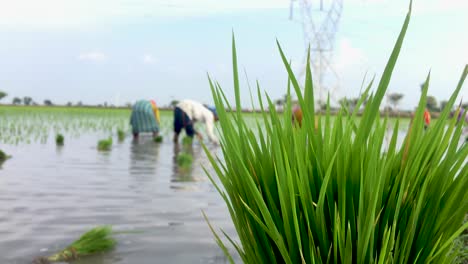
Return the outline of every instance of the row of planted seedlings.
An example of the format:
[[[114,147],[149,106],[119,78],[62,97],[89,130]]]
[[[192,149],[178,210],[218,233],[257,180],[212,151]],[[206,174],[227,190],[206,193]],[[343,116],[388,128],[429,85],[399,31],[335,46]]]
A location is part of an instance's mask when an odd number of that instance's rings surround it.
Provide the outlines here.
[[[0,138],[4,143],[16,144],[24,142],[29,143],[32,141],[41,141],[41,143],[46,143],[49,138],[49,134],[65,134],[70,135],[73,137],[78,137],[82,134],[91,132],[110,131],[117,130],[122,132],[117,136],[122,137],[126,136],[122,131],[128,130],[129,126],[126,121],[121,121],[119,122],[108,122],[112,125],[91,128],[86,126],[76,125],[71,126],[66,124],[55,124],[51,127],[44,124],[31,124],[22,128],[20,126],[16,126],[7,131],[0,129],[3,132]],[[164,134],[169,131],[172,127],[165,127],[160,134]],[[95,123],[99,123],[97,120]]]
[[[430,74],[426,79],[414,119],[403,139],[403,144],[398,148],[399,122],[395,122],[389,144],[384,140],[389,121],[388,117],[380,118],[379,110],[391,79],[410,19],[410,11],[377,87],[372,93],[373,80],[364,91],[358,105],[367,100],[360,122],[356,121],[358,107],[352,113],[343,108],[334,119],[331,115],[329,103],[325,114],[316,115],[312,74],[308,62],[303,92],[279,43],[278,48],[289,77],[288,95],[294,90],[303,113],[302,126],[291,123],[291,103],[289,95],[285,114],[278,114],[270,97],[265,102],[258,88],[259,103],[262,109],[263,125],[249,126],[239,110],[232,116],[224,109],[232,109],[220,85],[210,79],[214,99],[219,116],[222,137],[221,144],[224,160],[218,159],[206,150],[220,183],[209,175],[221,196],[225,200],[238,235],[238,240],[227,236],[227,240],[236,251],[244,263],[453,263],[461,256],[453,241],[468,227],[463,221],[468,211],[468,145],[461,140],[463,125],[455,120],[446,121],[468,73],[468,65],[463,71],[459,82],[441,115],[426,131],[423,126],[423,114],[430,82]],[[233,39],[233,60],[236,109],[241,109],[236,50]],[[230,249],[210,224],[216,240],[230,261],[234,262]]]
[[[60,262],[67,262],[76,260],[88,256],[105,252],[114,248],[117,242],[114,237],[115,234],[129,233],[127,232],[117,232],[113,231],[111,226],[98,226],[93,228],[82,235],[77,239],[61,250],[49,256],[39,257],[33,260],[33,263],[38,264],[42,264]],[[108,137],[110,138],[98,141],[98,150],[110,150],[112,143],[112,137]],[[65,137],[60,133],[55,136],[55,141],[58,146],[63,146],[65,142]],[[124,141],[126,134],[123,129],[117,129],[117,137],[119,141]],[[8,158],[10,157],[0,150],[0,164]],[[65,130],[59,126],[61,125],[54,124],[52,129],[58,131]],[[113,129],[115,126],[115,122],[110,122],[111,125],[105,127],[106,129]],[[162,137],[158,136],[160,142],[162,141]]]
[[[47,136],[50,131],[56,131],[55,143],[59,146],[64,146],[65,142],[65,138],[63,134],[56,132],[63,131],[70,135],[69,131],[78,130],[95,131],[103,130],[107,131],[114,130],[118,127],[116,131],[117,137],[119,141],[124,141],[128,128],[128,118],[123,119],[120,117],[117,119],[95,118],[92,120],[74,119],[69,116],[40,118],[36,115],[28,116],[26,112],[22,111],[22,115],[15,118],[10,116],[9,120],[5,120],[0,127],[1,135],[5,136],[0,140],[5,140],[6,137],[16,134],[20,137],[26,137],[34,134]],[[116,232],[112,230],[111,226],[98,226],[85,233],[79,238],[61,250],[49,256],[34,258],[33,263],[40,264],[58,262],[71,261],[94,254],[101,253],[115,248],[116,241],[113,235],[126,232]],[[97,150],[110,150],[113,141],[111,137],[98,141]],[[11,157],[6,154],[0,149],[0,165],[7,159]],[[158,136],[153,140],[158,143],[162,142],[162,136]],[[9,131],[10,135],[3,132]],[[21,122],[23,126],[19,125]]]
[[[0,141],[10,144],[16,144],[24,142],[29,143],[33,140],[46,143],[51,131],[57,133],[65,133],[77,137],[82,133],[105,131],[111,131],[118,127],[128,127],[128,113],[116,111],[117,114],[112,114],[111,110],[97,110],[92,112],[93,114],[87,114],[86,109],[76,109],[72,112],[68,111],[63,112],[53,108],[47,109],[40,109],[28,108],[24,109],[21,107],[8,107],[2,106],[0,111],[2,119],[0,126]]]
[[[63,134],[73,137],[78,137],[82,134],[91,132],[112,131],[119,128],[126,130],[129,128],[128,120],[130,111],[125,109],[98,109],[49,107],[20,107],[0,106],[0,116],[2,119],[0,126],[0,141],[9,144],[13,144],[37,142],[46,143],[50,137],[50,135]],[[160,125],[161,129],[160,134],[167,134],[171,132],[172,126],[172,111],[163,111],[161,116],[163,117]]]
[[[48,125],[37,125],[33,124],[24,128],[18,127],[7,132],[3,132],[0,140],[8,144],[31,143],[31,141],[40,142],[45,144],[49,138],[50,134],[66,134],[72,137],[76,138],[85,133],[94,133],[102,131],[110,131],[114,130],[118,127],[129,127],[126,123],[122,122],[122,123],[96,129],[83,128],[82,126],[63,126],[56,124],[51,127],[46,126]]]
[[[99,140],[97,144],[97,149],[101,151],[110,151],[113,143],[112,136],[107,137],[109,138]],[[60,147],[64,146],[65,144],[65,138],[64,134],[60,133],[56,133],[55,140],[56,145]],[[121,142],[124,140],[127,135],[124,129],[119,128],[116,132],[118,141]],[[12,156],[6,155],[1,149],[0,152],[0,163],[2,163]],[[163,138],[160,134],[153,139],[155,143],[162,143],[163,139]],[[41,139],[41,142],[45,144],[47,140],[48,134],[46,136],[42,136],[46,138],[47,139]],[[13,138],[17,140],[17,141],[13,143],[19,144],[18,137],[18,136]],[[53,125],[54,129],[58,130],[57,125]],[[29,139],[26,139],[26,142],[29,143]]]

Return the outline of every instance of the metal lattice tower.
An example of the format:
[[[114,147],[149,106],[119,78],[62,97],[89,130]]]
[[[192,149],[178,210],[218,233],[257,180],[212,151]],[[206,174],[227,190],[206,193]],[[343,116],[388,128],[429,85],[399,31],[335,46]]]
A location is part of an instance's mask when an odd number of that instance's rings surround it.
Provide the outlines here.
[[[295,6],[297,2],[300,13],[300,17],[294,19],[302,24],[304,37],[305,53],[302,66],[299,75],[301,79],[304,78],[307,60],[307,53],[310,46],[310,61],[312,72],[315,91],[318,91],[318,99],[323,102],[329,92],[331,99],[336,100],[336,94],[339,87],[340,79],[332,64],[332,57],[334,49],[335,36],[338,29],[338,25],[341,15],[343,7],[343,0],[291,0],[290,19],[293,20],[293,13]]]

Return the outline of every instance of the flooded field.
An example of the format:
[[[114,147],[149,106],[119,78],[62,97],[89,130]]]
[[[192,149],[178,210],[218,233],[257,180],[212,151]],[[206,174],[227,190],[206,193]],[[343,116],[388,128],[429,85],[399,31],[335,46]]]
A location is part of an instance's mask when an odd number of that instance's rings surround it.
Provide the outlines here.
[[[97,225],[110,224],[117,231],[136,231],[117,235],[118,245],[115,250],[100,256],[83,259],[73,263],[226,263],[223,253],[216,244],[201,213],[202,209],[216,225],[232,234],[234,230],[224,203],[202,169],[202,165],[210,169],[209,163],[200,145],[196,142],[191,149],[194,159],[193,166],[188,171],[179,171],[174,158],[183,146],[172,144],[170,124],[172,120],[170,113],[164,114],[162,123],[167,125],[163,131],[164,141],[160,144],[153,142],[151,136],[143,137],[136,141],[128,134],[123,142],[118,142],[115,133],[116,128],[127,128],[129,112],[117,110],[107,116],[94,117],[84,114],[79,117],[73,115],[65,119],[67,114],[57,111],[57,115],[34,113],[17,115],[19,130],[9,121],[9,128],[24,132],[13,141],[3,132],[0,148],[14,157],[4,163],[0,171],[0,263],[30,263],[35,256],[48,255],[65,246],[85,231]],[[111,152],[101,152],[96,149],[98,139],[104,138],[114,133],[114,142]],[[64,147],[56,147],[54,139],[56,129],[65,135]],[[2,126],[12,116],[1,115]],[[219,147],[209,145],[210,151],[220,153]],[[30,125],[39,129],[28,130]],[[69,126],[67,131],[61,127]]]
[[[106,224],[123,233],[116,235],[118,244],[114,251],[98,256],[82,259],[73,263],[227,263],[226,258],[216,244],[208,227],[202,216],[203,209],[214,225],[232,235],[235,231],[224,203],[203,170],[203,165],[211,172],[211,167],[202,148],[198,142],[185,151],[191,152],[195,160],[189,170],[179,170],[175,158],[185,146],[172,144],[172,112],[162,112],[162,134],[165,138],[161,144],[155,143],[149,135],[132,140],[128,124],[130,110],[66,109],[22,109],[0,108],[0,149],[13,156],[0,167],[0,263],[29,263],[37,256],[49,255],[65,246],[85,231],[95,226]],[[113,136],[114,141],[111,151],[105,152],[96,150],[97,140]],[[65,144],[61,147],[56,146],[54,139],[57,132],[65,135]],[[120,143],[115,135],[118,128],[127,132],[126,138]],[[222,156],[219,146],[207,145],[211,152]],[[408,121],[403,121],[400,143],[408,126]]]

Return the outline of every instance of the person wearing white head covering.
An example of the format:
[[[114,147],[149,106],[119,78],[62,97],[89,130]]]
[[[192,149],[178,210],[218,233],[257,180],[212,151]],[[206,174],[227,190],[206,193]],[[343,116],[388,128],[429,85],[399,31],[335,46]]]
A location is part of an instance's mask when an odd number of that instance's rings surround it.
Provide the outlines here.
[[[179,133],[184,129],[188,137],[193,137],[195,134],[200,140],[204,137],[194,128],[194,123],[201,122],[205,124],[206,129],[209,139],[214,143],[219,144],[219,140],[214,133],[214,122],[218,121],[218,116],[215,108],[207,106],[195,101],[186,99],[179,102],[176,106],[174,110],[174,142],[178,142]]]

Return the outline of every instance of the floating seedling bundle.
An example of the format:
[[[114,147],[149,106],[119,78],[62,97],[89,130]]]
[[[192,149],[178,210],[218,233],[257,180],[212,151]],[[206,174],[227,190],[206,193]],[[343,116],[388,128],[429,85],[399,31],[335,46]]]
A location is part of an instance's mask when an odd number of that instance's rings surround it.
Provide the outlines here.
[[[204,148],[220,181],[210,178],[226,202],[238,235],[240,244],[228,237],[244,263],[452,263],[456,255],[453,242],[468,225],[462,222],[468,210],[468,144],[463,144],[461,124],[456,125],[456,120],[446,121],[468,73],[468,67],[464,68],[460,81],[440,117],[424,130],[423,114],[427,99],[430,75],[425,82],[419,104],[412,125],[404,139],[402,147],[398,147],[399,121],[394,124],[390,141],[385,144],[385,134],[388,128],[388,118],[380,118],[379,111],[401,48],[410,18],[409,11],[402,29],[375,93],[371,92],[372,82],[368,85],[353,112],[343,109],[335,116],[331,117],[329,101],[325,115],[316,116],[311,68],[308,62],[303,93],[286,57],[278,43],[281,57],[289,76],[288,96],[284,114],[278,114],[269,96],[265,104],[258,88],[259,104],[263,110],[256,126],[248,125],[242,115],[235,43],[233,38],[233,52],[234,83],[236,104],[234,113],[229,113],[224,109],[232,109],[220,85],[210,79],[210,84],[219,116],[224,160],[220,161]],[[290,87],[294,90],[303,113],[302,127],[291,123]],[[217,241],[232,263],[232,258],[222,239],[213,230]],[[357,121],[358,108],[367,100],[361,119]]]
[[[100,226],[95,228],[94,228],[84,234],[77,240],[72,243],[64,249],[48,257],[41,257],[36,259],[33,263],[38,264],[43,264],[57,262],[71,261],[87,256],[95,254],[100,253],[113,249],[116,243],[116,242],[112,237],[112,228],[109,226]]]

